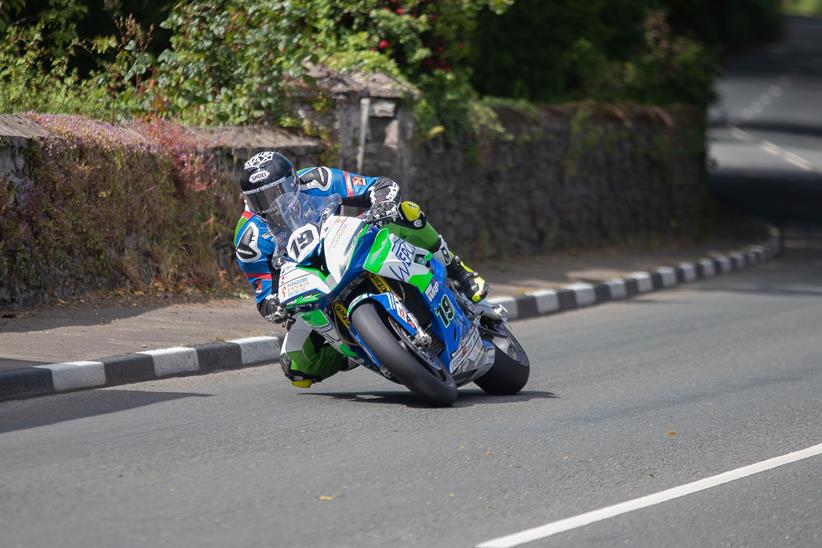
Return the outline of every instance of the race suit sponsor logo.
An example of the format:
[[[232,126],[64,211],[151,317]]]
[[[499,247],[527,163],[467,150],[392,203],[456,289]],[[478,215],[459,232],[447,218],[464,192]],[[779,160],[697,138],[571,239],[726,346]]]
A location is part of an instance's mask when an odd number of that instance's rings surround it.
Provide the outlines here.
[[[259,259],[262,255],[258,245],[259,239],[259,229],[254,222],[248,222],[246,227],[239,240],[237,245],[236,254],[237,258],[242,262],[247,263],[252,263]]]
[[[249,182],[254,183],[267,179],[271,174],[266,170],[259,170],[251,175],[249,178]]]
[[[309,170],[301,175],[300,176],[300,180],[301,184],[304,189],[318,189],[323,191],[327,191],[330,189],[332,182],[332,177],[331,170],[326,167],[316,167]]]
[[[346,171],[343,172],[343,173],[347,191],[347,196],[353,196],[354,194],[353,186],[352,185],[350,173]]]

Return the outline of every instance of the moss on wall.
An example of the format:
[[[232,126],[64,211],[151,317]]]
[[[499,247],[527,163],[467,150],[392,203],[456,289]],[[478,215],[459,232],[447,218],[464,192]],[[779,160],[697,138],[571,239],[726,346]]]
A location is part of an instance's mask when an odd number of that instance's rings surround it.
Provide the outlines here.
[[[652,235],[692,238],[698,236],[706,210],[707,194],[704,173],[704,120],[700,110],[677,106],[669,110],[632,104],[615,105],[585,102],[538,107],[507,104],[494,106],[503,131],[481,133],[461,146],[421,146],[415,151],[413,176],[403,179],[409,188],[404,194],[422,203],[433,222],[463,254],[473,258],[548,251],[564,247],[593,246],[646,238]]]
[[[201,153],[192,143],[179,142],[177,148],[163,147],[149,136],[134,129],[111,126],[76,117],[38,117],[38,121],[52,132],[49,136],[30,140],[25,153],[25,182],[12,183],[8,178],[0,180],[0,303],[41,300],[83,293],[91,289],[121,287],[136,289],[173,290],[220,287],[236,274],[227,268],[231,254],[231,228],[242,206],[234,182],[201,165],[198,172],[190,170],[192,158]]]

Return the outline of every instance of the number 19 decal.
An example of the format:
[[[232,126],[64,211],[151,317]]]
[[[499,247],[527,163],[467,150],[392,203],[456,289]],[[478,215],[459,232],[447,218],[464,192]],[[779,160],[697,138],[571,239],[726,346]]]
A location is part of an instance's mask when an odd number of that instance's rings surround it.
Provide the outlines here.
[[[438,307],[436,312],[443,324],[447,327],[449,326],[454,317],[454,310],[450,301],[447,296],[443,296]]]

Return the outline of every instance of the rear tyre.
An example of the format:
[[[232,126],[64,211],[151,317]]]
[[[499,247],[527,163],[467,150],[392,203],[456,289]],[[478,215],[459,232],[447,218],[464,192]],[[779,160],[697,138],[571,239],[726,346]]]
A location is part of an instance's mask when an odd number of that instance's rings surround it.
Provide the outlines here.
[[[444,366],[438,370],[427,364],[423,363],[400,343],[397,337],[384,322],[377,305],[371,302],[363,302],[351,313],[351,322],[365,343],[384,367],[416,396],[436,406],[451,406],[457,398],[457,387],[452,377]]]
[[[501,324],[497,329],[505,337],[495,336],[491,340],[495,347],[495,362],[491,369],[475,382],[484,392],[493,395],[512,395],[518,393],[525,385],[529,379],[530,369],[529,359],[519,343],[505,324]]]

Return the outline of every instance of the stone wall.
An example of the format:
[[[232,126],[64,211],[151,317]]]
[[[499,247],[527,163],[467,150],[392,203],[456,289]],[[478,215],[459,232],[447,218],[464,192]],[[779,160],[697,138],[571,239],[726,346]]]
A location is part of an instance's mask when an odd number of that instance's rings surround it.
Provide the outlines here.
[[[704,131],[701,114],[688,108],[664,109],[634,105],[575,104],[538,107],[495,107],[500,126],[458,146],[440,137],[422,142],[415,141],[414,122],[409,106],[419,93],[384,76],[365,77],[316,72],[317,83],[335,99],[335,109],[319,123],[332,129],[331,136],[337,147],[336,166],[370,175],[388,175],[402,184],[404,198],[421,203],[435,226],[465,254],[473,258],[539,252],[573,246],[594,246],[656,236],[693,237],[703,229],[707,200],[704,172]],[[318,120],[311,112],[303,113],[307,120]]]
[[[29,304],[80,295],[95,289],[182,291],[192,288],[208,289],[231,285],[239,275],[234,266],[231,235],[243,208],[238,186],[238,174],[246,158],[260,150],[278,148],[300,163],[316,164],[326,147],[314,139],[296,136],[275,128],[225,128],[191,131],[172,124],[115,126],[79,117],[20,115],[0,115],[0,305]]]
[[[332,106],[320,113],[313,95],[298,96],[309,137],[277,128],[222,128],[193,130],[221,178],[216,187],[183,195],[162,148],[140,146],[136,155],[106,140],[84,144],[35,122],[30,116],[0,115],[0,286],[0,305],[34,302],[80,294],[89,289],[144,286],[174,288],[175,280],[206,287],[236,276],[231,259],[231,233],[242,204],[235,186],[244,161],[258,150],[278,149],[302,166],[324,163],[371,175],[388,175],[402,184],[404,198],[419,202],[436,228],[446,236],[454,249],[469,259],[532,253],[573,246],[591,246],[661,235],[690,237],[698,233],[705,211],[703,130],[695,113],[634,106],[569,105],[539,108],[496,108],[500,126],[459,147],[440,138],[415,143],[413,118],[407,106],[417,93],[382,77],[346,77],[319,74],[316,79]],[[43,209],[33,197],[46,195],[70,202],[71,219],[59,208]],[[197,257],[196,269],[179,249],[189,240],[206,239],[206,245],[186,252]],[[123,180],[148,163],[160,171],[145,180]],[[66,166],[43,166],[48,157],[59,158]],[[181,231],[173,219],[184,219],[192,225]],[[132,128],[123,128],[126,143],[133,139]],[[113,175],[106,168],[109,161],[118,171]],[[164,238],[164,231],[174,229],[173,237]],[[222,276],[204,275],[222,269]]]
[[[562,107],[547,107],[526,112],[507,108],[495,109],[505,129],[458,148],[431,141],[415,147],[409,173],[393,173],[404,184],[407,198],[419,201],[437,228],[473,258],[540,252],[575,246],[594,246],[658,236],[695,237],[703,225],[706,202],[703,131],[694,112],[669,113],[646,107],[602,107],[570,105]]]

